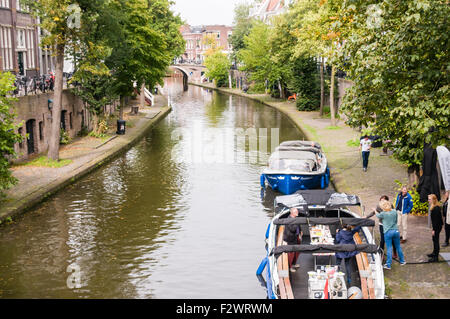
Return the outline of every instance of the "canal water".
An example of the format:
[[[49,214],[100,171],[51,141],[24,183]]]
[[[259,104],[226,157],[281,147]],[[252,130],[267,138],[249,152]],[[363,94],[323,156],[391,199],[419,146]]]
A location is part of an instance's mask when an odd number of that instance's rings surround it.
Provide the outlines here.
[[[266,291],[255,275],[257,267],[265,255],[264,238],[267,225],[273,215],[273,201],[275,194],[270,190],[261,193],[260,175],[274,143],[303,138],[288,118],[276,110],[247,99],[223,94],[192,86],[184,93],[181,81],[171,78],[166,80],[164,94],[169,95],[174,110],[134,147],[119,157],[54,196],[10,225],[0,227],[0,298],[251,298],[266,298]],[[255,151],[250,140],[253,131],[257,133],[258,146]]]

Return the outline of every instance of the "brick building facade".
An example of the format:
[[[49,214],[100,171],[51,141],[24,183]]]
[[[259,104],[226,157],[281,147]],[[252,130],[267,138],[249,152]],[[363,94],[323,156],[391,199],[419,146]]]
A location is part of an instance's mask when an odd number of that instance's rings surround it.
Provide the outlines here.
[[[215,39],[217,44],[221,47],[224,53],[229,54],[232,49],[230,41],[230,37],[232,34],[232,26],[216,25],[194,26],[185,25],[180,28],[180,30],[186,42],[186,48],[180,62],[203,64],[205,58],[204,54],[209,48],[209,47],[205,40],[207,36]]]
[[[0,72],[8,72],[30,78],[38,75],[47,74],[54,71],[55,60],[48,47],[45,51],[39,46],[44,32],[39,25],[39,20],[33,17],[28,13],[27,9],[20,0],[0,0]],[[23,143],[17,143],[14,147],[18,157],[16,161],[24,160],[36,154],[45,153],[48,149],[51,121],[60,121],[62,127],[72,139],[85,127],[90,128],[90,118],[89,114],[80,98],[76,96],[68,90],[64,90],[63,97],[61,118],[55,119],[52,114],[51,103],[49,103],[53,98],[53,92],[19,97],[18,101],[14,103],[14,111],[17,116],[16,123],[24,123],[17,131],[24,137]]]
[[[250,17],[258,19],[270,24],[271,22],[271,18],[278,15],[285,13],[293,2],[293,0],[264,0],[259,3],[254,5],[250,12]]]
[[[17,75],[21,75],[29,77],[49,72],[53,70],[54,60],[49,51],[40,49],[40,40],[42,31],[39,26],[39,21],[27,13],[27,9],[20,2],[20,0],[0,0],[0,71],[9,71]]]

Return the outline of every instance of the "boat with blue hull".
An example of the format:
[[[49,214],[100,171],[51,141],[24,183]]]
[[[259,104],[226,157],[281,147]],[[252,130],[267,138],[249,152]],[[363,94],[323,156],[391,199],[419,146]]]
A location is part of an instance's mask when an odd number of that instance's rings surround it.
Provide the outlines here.
[[[268,166],[263,172],[261,176],[261,186],[265,188],[266,182],[274,190],[286,195],[292,194],[299,190],[318,189],[325,189],[329,186],[330,178],[330,171],[328,167],[326,156],[318,143],[307,141],[288,141],[280,144],[272,155],[270,156]]]

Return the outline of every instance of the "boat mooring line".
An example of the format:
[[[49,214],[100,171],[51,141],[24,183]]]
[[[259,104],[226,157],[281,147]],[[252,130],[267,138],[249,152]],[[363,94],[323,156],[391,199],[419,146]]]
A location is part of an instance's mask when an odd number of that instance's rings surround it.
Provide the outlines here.
[[[441,263],[450,262],[450,260],[440,260],[438,261],[433,262],[427,261],[422,261],[412,262],[408,262],[404,265],[416,265],[420,264],[437,263]],[[397,261],[399,263],[401,262],[397,259],[393,258],[393,260]]]

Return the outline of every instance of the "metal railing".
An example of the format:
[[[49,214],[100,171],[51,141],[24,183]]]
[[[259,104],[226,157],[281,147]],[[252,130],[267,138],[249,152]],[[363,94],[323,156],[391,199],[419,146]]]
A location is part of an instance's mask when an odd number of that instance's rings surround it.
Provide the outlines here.
[[[45,74],[41,76],[28,77],[26,76],[17,75],[14,84],[15,88],[11,95],[18,97],[22,96],[33,95],[50,92],[54,91],[54,84],[55,82],[54,75],[50,73],[51,74]],[[69,83],[74,73],[63,73],[63,88],[68,88],[74,85],[70,85]]]

